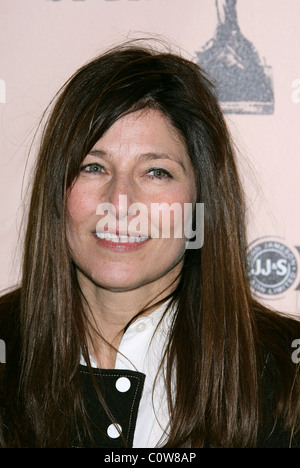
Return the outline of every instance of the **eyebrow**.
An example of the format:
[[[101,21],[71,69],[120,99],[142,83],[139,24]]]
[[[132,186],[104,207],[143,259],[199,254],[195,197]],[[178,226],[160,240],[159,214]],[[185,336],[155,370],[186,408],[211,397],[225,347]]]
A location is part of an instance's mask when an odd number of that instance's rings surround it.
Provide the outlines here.
[[[167,153],[161,153],[149,152],[147,153],[143,153],[138,156],[138,158],[147,161],[163,159],[166,159],[177,163],[181,166],[184,171],[186,171],[186,169],[182,161],[181,161],[175,157]],[[92,150],[87,154],[89,155],[101,158],[110,158],[111,156],[110,154],[105,151],[101,150]]]

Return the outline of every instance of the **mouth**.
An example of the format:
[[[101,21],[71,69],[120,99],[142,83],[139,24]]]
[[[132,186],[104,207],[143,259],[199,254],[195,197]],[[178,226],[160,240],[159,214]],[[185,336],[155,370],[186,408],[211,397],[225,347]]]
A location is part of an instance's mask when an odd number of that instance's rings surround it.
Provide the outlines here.
[[[124,244],[129,243],[139,243],[147,241],[149,237],[136,236],[124,235],[120,235],[109,233],[98,233],[96,232],[95,234],[97,238],[105,240],[109,242],[116,243]]]
[[[104,233],[96,232],[94,235],[97,242],[100,246],[110,251],[120,253],[126,253],[133,252],[142,248],[151,238],[149,237],[138,235],[127,235],[111,233],[106,232]]]

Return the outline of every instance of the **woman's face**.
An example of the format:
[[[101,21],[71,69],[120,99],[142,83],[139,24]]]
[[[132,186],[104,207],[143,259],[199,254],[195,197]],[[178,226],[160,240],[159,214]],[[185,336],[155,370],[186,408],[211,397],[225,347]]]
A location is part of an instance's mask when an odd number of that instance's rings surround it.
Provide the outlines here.
[[[121,118],[112,126],[94,146],[82,163],[80,173],[68,193],[67,206],[67,237],[72,257],[80,276],[97,286],[116,291],[130,290],[155,282],[171,280],[181,268],[185,249],[185,238],[183,232],[184,203],[196,203],[194,173],[186,147],[178,131],[174,128],[163,114],[156,110],[136,111]],[[173,203],[177,211],[175,216],[170,208]],[[176,238],[174,234],[175,226],[177,230]],[[177,235],[181,228],[182,235]]]

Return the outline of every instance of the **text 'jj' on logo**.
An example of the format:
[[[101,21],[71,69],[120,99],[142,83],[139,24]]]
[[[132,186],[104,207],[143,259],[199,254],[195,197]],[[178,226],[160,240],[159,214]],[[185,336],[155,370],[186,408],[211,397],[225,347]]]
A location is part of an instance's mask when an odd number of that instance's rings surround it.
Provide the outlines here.
[[[255,294],[266,296],[279,296],[290,289],[299,289],[300,285],[297,287],[299,252],[297,247],[288,246],[280,240],[280,241],[275,238],[260,238],[253,242],[249,247],[247,261],[248,259],[248,272],[251,286]]]

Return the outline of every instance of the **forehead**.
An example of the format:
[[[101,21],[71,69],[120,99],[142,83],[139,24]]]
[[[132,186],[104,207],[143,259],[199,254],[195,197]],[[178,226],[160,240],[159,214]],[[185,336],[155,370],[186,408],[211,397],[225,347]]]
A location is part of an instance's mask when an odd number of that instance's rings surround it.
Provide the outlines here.
[[[179,131],[175,128],[164,114],[158,110],[148,109],[131,113],[122,117],[115,122],[100,139],[94,146],[92,150],[97,150],[109,153],[122,155],[135,154],[149,152],[153,152],[177,155],[189,159],[188,156],[185,142]]]

